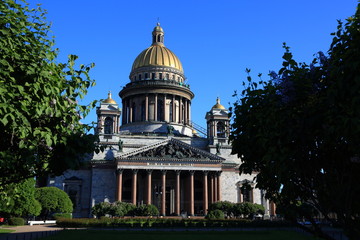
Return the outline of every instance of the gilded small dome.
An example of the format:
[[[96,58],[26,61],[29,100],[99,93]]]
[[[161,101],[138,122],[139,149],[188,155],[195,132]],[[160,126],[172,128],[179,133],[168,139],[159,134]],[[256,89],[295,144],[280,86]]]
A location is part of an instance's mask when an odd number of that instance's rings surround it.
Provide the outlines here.
[[[115,100],[112,99],[112,96],[110,91],[108,94],[108,98],[103,101],[103,103],[113,104],[117,104]]]
[[[182,64],[177,56],[170,50],[164,46],[164,32],[159,23],[153,30],[152,35],[152,45],[148,48],[141,52],[136,58],[132,66],[132,71],[138,68],[150,66],[161,66],[174,68],[182,72],[183,72]]]
[[[152,31],[164,32],[161,26],[160,27],[160,23],[157,23],[157,26],[153,28],[155,29]]]
[[[221,99],[217,98],[216,103],[212,108],[213,109],[221,109],[225,110],[226,108],[222,105],[220,104],[220,100]]]

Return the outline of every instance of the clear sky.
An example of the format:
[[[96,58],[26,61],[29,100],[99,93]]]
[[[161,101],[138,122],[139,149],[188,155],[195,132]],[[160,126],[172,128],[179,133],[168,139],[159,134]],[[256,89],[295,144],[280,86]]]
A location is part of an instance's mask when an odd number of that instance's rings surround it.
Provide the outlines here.
[[[192,104],[192,120],[205,127],[205,115],[216,102],[216,97],[220,97],[222,104],[226,107],[235,100],[232,96],[235,90],[242,91],[242,81],[246,79],[245,68],[251,68],[252,78],[257,78],[258,73],[263,73],[263,80],[268,79],[269,70],[277,71],[281,68],[283,49],[281,43],[285,42],[291,47],[295,60],[309,63],[318,51],[328,51],[332,37],[330,33],[336,31],[337,19],[343,20],[355,13],[358,0],[209,0],[157,1],[117,0],[27,0],[31,5],[39,3],[48,11],[47,20],[52,22],[52,31],[56,39],[56,47],[60,49],[59,62],[65,62],[68,54],[79,55],[78,63],[86,64],[93,62],[97,65],[90,72],[91,77],[96,80],[97,85],[91,89],[82,104],[94,99],[106,98],[108,91],[112,91],[114,100],[121,104],[118,93],[129,81],[128,77],[134,60],[139,53],[151,45],[151,33],[159,18],[165,33],[165,45],[177,55],[182,63],[187,81],[195,95]],[[83,122],[96,121],[95,109]]]

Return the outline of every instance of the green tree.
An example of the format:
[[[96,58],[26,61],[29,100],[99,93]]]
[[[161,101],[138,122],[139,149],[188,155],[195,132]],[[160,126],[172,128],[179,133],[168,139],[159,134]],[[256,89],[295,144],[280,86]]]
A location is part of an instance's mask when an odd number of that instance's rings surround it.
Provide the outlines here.
[[[54,49],[54,39],[49,36],[50,27],[45,18],[46,12],[39,7],[32,9],[25,1],[3,0],[0,4],[0,137],[0,189],[10,183],[19,182],[30,177],[50,174],[59,174],[69,168],[76,168],[80,166],[85,153],[92,153],[95,147],[96,137],[90,134],[85,134],[93,127],[79,122],[96,105],[95,101],[86,106],[78,104],[77,100],[85,96],[89,87],[95,85],[95,81],[91,79],[88,73],[93,66],[80,65],[78,69],[75,68],[76,56],[70,55],[67,63],[56,63],[58,49]]]
[[[9,202],[4,201],[0,201],[0,212],[7,215],[12,216],[19,217],[38,216],[41,210],[41,206],[39,202],[35,198],[35,179],[28,179],[20,183],[9,184],[4,191],[5,191],[10,200]]]
[[[306,219],[312,222],[313,228],[306,229],[326,239],[333,239],[322,231],[311,216],[314,211],[321,213],[325,219],[342,227],[350,239],[360,239],[360,202],[358,201],[360,194],[360,122],[360,15],[359,5],[355,15],[346,20],[345,24],[340,22],[327,55],[319,52],[311,64],[297,63],[286,45],[283,66],[278,73],[271,72],[271,80],[267,82],[260,81],[260,86],[248,76],[249,84],[231,110],[233,119],[231,137],[233,153],[238,155],[243,162],[240,168],[241,173],[259,172],[256,178],[258,188],[266,190],[266,196],[281,205],[283,209],[300,210]],[[307,207],[305,212],[302,207],[297,207],[299,201]],[[298,214],[289,214],[294,222]],[[337,220],[329,216],[336,214]]]
[[[41,213],[41,217],[45,218],[49,217],[51,213],[71,213],[73,210],[73,205],[67,193],[60,189],[55,187],[43,187],[41,188],[37,188],[35,192],[35,197],[39,202],[42,208]]]

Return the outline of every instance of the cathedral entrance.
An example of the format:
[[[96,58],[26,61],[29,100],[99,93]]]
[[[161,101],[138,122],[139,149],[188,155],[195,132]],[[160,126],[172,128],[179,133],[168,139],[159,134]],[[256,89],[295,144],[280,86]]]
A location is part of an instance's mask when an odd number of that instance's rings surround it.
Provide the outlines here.
[[[171,184],[167,184],[165,194],[165,215],[174,215],[175,213],[175,186],[174,186],[170,183]],[[152,194],[153,198],[152,199],[152,204],[156,206],[159,210],[160,214],[161,213],[162,205],[162,193],[163,195],[161,181],[157,180],[154,183]]]

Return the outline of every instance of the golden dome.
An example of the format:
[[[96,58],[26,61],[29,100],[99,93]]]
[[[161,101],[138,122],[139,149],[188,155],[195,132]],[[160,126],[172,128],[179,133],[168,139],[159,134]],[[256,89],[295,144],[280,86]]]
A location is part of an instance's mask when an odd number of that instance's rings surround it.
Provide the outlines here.
[[[117,104],[115,100],[112,99],[112,96],[110,91],[109,90],[108,96],[109,97],[102,102],[104,103],[113,104]]]
[[[212,108],[213,109],[221,109],[225,110],[226,108],[222,105],[220,104],[220,100],[221,99],[217,98],[216,103]]]
[[[132,69],[133,70],[141,67],[150,66],[163,66],[170,67],[183,71],[182,65],[180,61],[176,55],[166,47],[159,45],[152,45],[147,49],[143,51],[138,55],[133,64]]]
[[[170,50],[164,46],[164,32],[159,23],[154,29],[152,33],[153,40],[151,46],[140,53],[136,58],[132,66],[132,71],[136,69],[141,67],[152,66],[161,66],[170,67],[174,68],[183,72],[182,64],[177,56]]]

